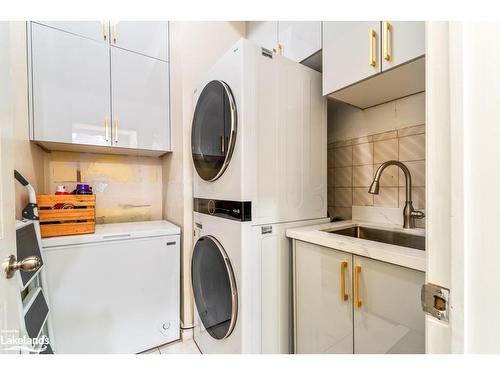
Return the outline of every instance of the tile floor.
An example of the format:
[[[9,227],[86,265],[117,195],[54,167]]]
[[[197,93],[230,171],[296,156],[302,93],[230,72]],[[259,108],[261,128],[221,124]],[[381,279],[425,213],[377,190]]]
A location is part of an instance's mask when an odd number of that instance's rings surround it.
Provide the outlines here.
[[[201,354],[197,347],[193,340],[194,339],[186,339],[188,340],[180,341],[168,344],[155,348],[142,353],[143,354]]]

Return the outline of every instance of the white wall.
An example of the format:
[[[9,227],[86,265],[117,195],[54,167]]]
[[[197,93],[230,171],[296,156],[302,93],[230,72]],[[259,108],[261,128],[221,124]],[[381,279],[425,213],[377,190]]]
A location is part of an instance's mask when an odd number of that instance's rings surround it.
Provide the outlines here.
[[[245,22],[171,22],[171,94],[172,138],[173,152],[164,157],[163,170],[164,200],[164,218],[181,226],[183,235],[182,252],[182,286],[181,317],[184,327],[190,327],[193,322],[193,304],[190,280],[191,276],[190,271],[193,232],[192,223],[192,207],[193,201],[192,188],[191,131],[191,124],[193,108],[193,92],[197,83],[210,68],[237,40],[245,35]]]

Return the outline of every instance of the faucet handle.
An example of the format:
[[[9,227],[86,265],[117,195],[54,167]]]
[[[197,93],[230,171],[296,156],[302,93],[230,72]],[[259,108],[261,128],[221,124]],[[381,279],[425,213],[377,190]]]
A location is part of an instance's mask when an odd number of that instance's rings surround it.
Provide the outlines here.
[[[422,211],[416,210],[412,210],[411,212],[411,216],[418,219],[422,219],[425,218],[425,213]]]

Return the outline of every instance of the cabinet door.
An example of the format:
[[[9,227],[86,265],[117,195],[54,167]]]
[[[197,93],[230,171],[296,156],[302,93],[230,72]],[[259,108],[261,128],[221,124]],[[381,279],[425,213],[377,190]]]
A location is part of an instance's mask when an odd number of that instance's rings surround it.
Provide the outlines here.
[[[111,63],[112,77],[111,81],[112,93],[113,145],[118,147],[166,151],[170,149],[169,96],[169,64],[163,61],[111,46]]]
[[[421,56],[425,55],[425,22],[421,21],[388,21],[383,22],[382,33],[382,70],[386,70]]]
[[[323,94],[326,95],[331,93],[381,72],[381,66],[380,33],[381,23],[378,21],[341,21],[333,21],[331,22],[323,22]]]
[[[247,38],[252,42],[257,45],[265,48],[271,51],[277,47],[278,41],[278,21],[249,21],[246,23],[247,31]]]
[[[282,51],[284,56],[298,62],[300,62],[314,54],[321,49],[321,21],[278,21],[279,37],[279,42],[282,46],[283,50]]]
[[[107,145],[110,116],[110,79],[109,48],[107,44],[61,31],[53,28],[33,23],[31,30],[33,122],[35,140],[57,142],[96,145]]]
[[[168,48],[169,44],[168,31],[168,22],[146,21],[122,21],[112,25],[111,42],[115,46],[139,53],[165,61],[168,61]]]
[[[330,353],[353,354],[353,345],[352,294],[350,288],[352,256],[349,254],[305,242],[295,241],[295,297],[296,353]],[[343,282],[345,286],[345,294],[343,290]]]
[[[99,41],[107,41],[109,34],[109,22],[91,21],[38,21],[36,22],[45,25],[64,31]]]
[[[420,302],[420,290],[425,281],[425,274],[422,272],[362,257],[354,256],[353,268],[354,293],[356,294],[356,281],[358,280],[360,305],[357,304],[356,295],[354,299],[354,351],[361,354],[372,353],[378,354],[389,353],[425,353],[425,319]],[[359,273],[355,270],[359,266]]]

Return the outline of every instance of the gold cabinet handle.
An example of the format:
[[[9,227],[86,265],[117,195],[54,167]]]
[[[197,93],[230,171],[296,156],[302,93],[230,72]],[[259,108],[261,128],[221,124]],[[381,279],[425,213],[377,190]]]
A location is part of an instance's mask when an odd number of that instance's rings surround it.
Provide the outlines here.
[[[105,132],[105,139],[106,143],[109,142],[109,120],[107,116],[106,116],[104,120]]]
[[[376,49],[377,33],[374,29],[370,29],[369,32],[369,65],[375,67],[377,63],[376,56]]]
[[[360,308],[362,306],[363,302],[359,297],[359,275],[361,272],[361,266],[355,266],[354,273],[354,304],[356,308]]]
[[[221,144],[221,153],[224,153],[225,151],[225,139],[223,135],[220,136]]]
[[[108,24],[109,23],[105,22],[100,23],[102,24],[102,36],[104,41],[106,41],[108,37]]]
[[[346,278],[345,272],[348,266],[348,262],[346,261],[342,261],[340,267],[340,273],[341,281],[340,279],[341,289],[341,301],[347,301],[348,299],[348,295],[346,291],[346,287],[345,276]]]
[[[112,30],[112,39],[113,43],[115,43],[116,45],[117,39],[117,27],[116,23],[113,23]]]
[[[392,41],[391,43],[392,35],[392,26],[390,22],[386,21],[384,23],[384,40],[383,42],[384,58],[386,61],[390,61],[392,57]]]
[[[116,145],[119,141],[119,122],[118,120],[114,120],[114,141]]]

